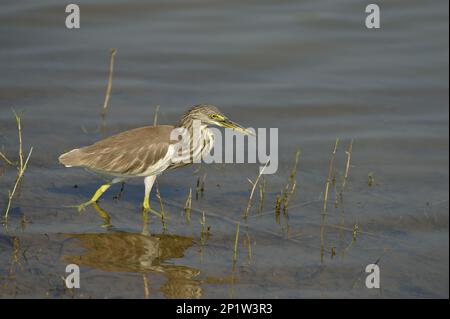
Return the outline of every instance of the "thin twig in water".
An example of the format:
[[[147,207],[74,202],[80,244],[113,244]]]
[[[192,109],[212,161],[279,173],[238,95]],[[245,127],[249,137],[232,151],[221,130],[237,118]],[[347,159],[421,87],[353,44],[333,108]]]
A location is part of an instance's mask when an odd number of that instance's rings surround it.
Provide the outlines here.
[[[354,224],[353,228],[353,232],[352,239],[355,243],[357,239],[357,235],[359,230],[358,224]]]
[[[156,126],[158,121],[158,114],[160,107],[160,105],[157,105],[156,108],[154,116],[153,126]]]
[[[156,182],[156,196],[159,201],[160,207],[160,216],[163,228],[163,232],[166,232],[167,230],[167,226],[165,222],[165,211],[164,206],[160,192],[159,185],[157,181]]]
[[[347,158],[347,159],[343,178],[341,188],[339,193],[340,207],[341,205],[340,214],[340,223],[341,227],[345,227],[345,218],[344,197],[344,192],[346,188],[349,174],[350,165],[351,161],[353,144],[353,140],[351,140],[347,151],[346,150]],[[341,238],[343,234],[341,230],[340,233]]]
[[[200,178],[198,175],[196,185],[196,200],[200,199],[199,198],[200,186]]]
[[[24,175],[28,165],[29,160],[31,156],[33,149],[33,147],[31,147],[27,157],[22,167],[19,167],[18,175],[17,176],[16,181],[12,190],[8,192],[8,202],[4,215],[5,220],[9,219],[8,218],[8,214],[12,203],[12,200],[15,194],[19,184]]]
[[[13,166],[14,166],[14,163],[10,160],[1,152],[0,153],[0,158],[2,158],[8,165]]]
[[[275,215],[276,223],[279,224],[280,224],[281,205],[281,197],[282,196],[278,195],[276,197],[275,211]]]
[[[17,113],[13,110],[17,126],[18,132],[19,150],[19,169],[23,168],[24,164],[23,151],[22,132],[22,128],[21,119]]]
[[[185,206],[184,208],[186,219],[187,222],[190,223],[190,216],[192,205],[192,188],[190,188],[188,196],[186,200]]]
[[[202,216],[200,219],[200,223],[202,227],[201,232],[201,244],[204,245],[206,241],[209,237],[210,233],[210,226],[207,226],[206,221],[205,213],[206,212],[202,211]]]
[[[259,197],[260,201],[259,204],[258,213],[261,214],[264,207],[265,194],[266,190],[266,177],[263,177],[262,183],[260,183],[259,188]]]
[[[248,217],[250,209],[252,205],[252,199],[257,185],[259,180],[265,169],[269,163],[270,160],[268,160],[264,166],[260,171],[257,178],[256,178],[255,182],[252,182],[249,178],[248,180],[252,186],[252,187],[248,201],[247,205],[246,210],[243,217],[246,219]]]
[[[289,202],[291,198],[295,191],[297,183],[296,179],[299,160],[300,158],[300,150],[297,150],[295,157],[295,161],[293,166],[289,177],[288,182],[285,186],[284,190],[281,196],[282,197],[283,211],[284,216],[287,217],[288,213],[288,208]]]
[[[339,142],[339,139],[336,139],[335,145],[332,154],[329,164],[329,168],[328,175],[326,183],[324,197],[323,213],[324,215],[327,211],[328,197],[330,185],[332,181],[333,172],[335,156],[336,154]]]
[[[101,115],[102,122],[101,123],[100,131],[104,134],[106,127],[106,117],[108,109],[111,92],[114,67],[114,62],[116,53],[116,49],[112,49],[111,51],[110,60],[109,72],[108,81],[105,94],[105,98]]]
[[[346,152],[347,156],[347,160],[345,170],[344,176],[342,184],[341,193],[343,193],[346,187],[347,182],[349,174],[350,165],[352,154],[353,142],[353,138],[350,142],[348,150]]]
[[[289,181],[291,185],[295,182],[297,174],[298,166],[298,165],[300,158],[301,153],[300,149],[296,151],[295,160],[292,170],[291,168],[291,173],[289,179]]]
[[[203,198],[204,191],[205,185],[206,173],[204,173],[202,178],[199,177],[201,176],[198,176],[196,186],[196,200],[200,199],[198,198]]]
[[[339,198],[337,190],[337,178],[335,173],[333,176],[332,183],[333,187],[334,201],[334,207],[336,210],[339,206]]]
[[[250,236],[247,232],[248,251],[248,254],[249,264],[252,260],[252,242],[250,238]]]
[[[373,186],[375,182],[374,175],[372,172],[368,174],[368,186],[371,187]]]
[[[147,274],[144,273],[142,276],[143,276],[144,292],[144,297],[145,299],[149,299],[150,294],[149,283],[148,279]]]
[[[200,185],[200,197],[203,198],[205,187],[205,182],[207,174],[205,173],[204,172]]]
[[[238,222],[236,226],[236,234],[234,246],[233,264],[235,264],[237,260],[238,251],[239,233],[240,223]]]
[[[339,138],[337,138],[335,143],[333,151],[330,159],[328,175],[325,188],[324,199],[323,209],[322,214],[320,231],[321,247],[321,262],[323,262],[323,258],[325,249],[324,237],[324,233],[326,221],[327,209],[328,197],[330,185],[332,181],[333,172],[334,168],[334,162],[339,142]]]
[[[108,81],[106,89],[105,97],[102,114],[105,117],[108,109],[110,96],[112,87],[112,83],[114,67],[114,62],[116,53],[116,49],[112,49],[111,51],[110,60],[109,72]]]
[[[29,160],[33,151],[33,147],[31,147],[26,159],[24,159],[23,154],[22,130],[21,119],[15,111],[13,111],[14,113],[18,130],[19,152],[19,166],[17,167],[18,171],[15,183],[13,189],[8,192],[8,202],[7,206],[5,210],[4,218],[6,222],[8,217],[9,212],[12,202],[14,196],[27,168]]]

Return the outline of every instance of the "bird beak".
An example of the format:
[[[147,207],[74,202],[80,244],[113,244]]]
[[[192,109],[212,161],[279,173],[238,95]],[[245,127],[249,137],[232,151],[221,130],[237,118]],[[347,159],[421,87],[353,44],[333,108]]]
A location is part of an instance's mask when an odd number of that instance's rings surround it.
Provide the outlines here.
[[[251,131],[246,129],[240,125],[236,123],[231,121],[228,119],[224,119],[219,122],[219,125],[226,128],[229,128],[244,135],[255,136],[257,135],[255,133]]]

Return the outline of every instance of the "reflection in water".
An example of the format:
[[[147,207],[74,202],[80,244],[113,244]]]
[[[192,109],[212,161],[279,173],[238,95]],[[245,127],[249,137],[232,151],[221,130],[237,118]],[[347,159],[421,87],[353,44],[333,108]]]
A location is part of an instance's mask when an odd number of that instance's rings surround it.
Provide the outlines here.
[[[101,226],[104,228],[110,228],[114,226],[111,224],[111,220],[110,215],[95,202],[93,203],[92,204],[93,208],[94,208],[99,216],[103,221],[105,223]]]
[[[80,256],[62,256],[65,262],[109,272],[129,272],[146,274],[151,273],[158,273],[163,275],[167,280],[160,290],[166,298],[200,298],[202,294],[201,281],[195,278],[200,274],[199,270],[184,266],[165,263],[170,259],[183,257],[186,250],[193,245],[193,238],[170,235],[155,235],[149,236],[138,234],[119,232],[113,233],[89,234],[70,234],[66,236],[77,239],[86,251]],[[148,281],[144,281],[145,286],[149,285]]]

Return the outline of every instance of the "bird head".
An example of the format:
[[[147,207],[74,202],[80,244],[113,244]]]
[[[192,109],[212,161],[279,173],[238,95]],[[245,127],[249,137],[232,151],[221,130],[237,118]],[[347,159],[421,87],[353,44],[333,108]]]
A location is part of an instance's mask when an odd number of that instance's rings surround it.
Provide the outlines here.
[[[221,127],[228,128],[245,135],[255,135],[253,132],[246,129],[240,125],[232,121],[221,112],[220,112],[218,108],[212,105],[205,104],[201,104],[193,107],[183,116],[182,122],[186,120],[199,120],[202,124],[209,125],[213,125]]]

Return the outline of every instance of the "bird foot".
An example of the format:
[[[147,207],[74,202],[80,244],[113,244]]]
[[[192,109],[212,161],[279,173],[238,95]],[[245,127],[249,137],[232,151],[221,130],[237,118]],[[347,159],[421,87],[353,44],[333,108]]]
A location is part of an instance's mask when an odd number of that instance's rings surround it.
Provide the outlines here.
[[[149,202],[144,201],[142,205],[142,210],[144,213],[148,213],[150,210],[150,206]]]
[[[86,207],[91,205],[95,202],[91,201],[88,201],[79,205],[75,205],[65,206],[71,208],[76,208],[78,212],[80,212],[85,211]]]

